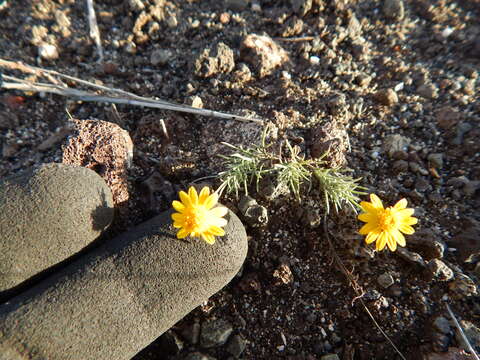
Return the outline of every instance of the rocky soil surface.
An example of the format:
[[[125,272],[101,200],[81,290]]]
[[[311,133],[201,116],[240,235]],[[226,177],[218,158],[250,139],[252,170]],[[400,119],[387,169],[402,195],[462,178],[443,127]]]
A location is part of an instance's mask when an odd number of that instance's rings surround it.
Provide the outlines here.
[[[480,352],[480,308],[478,287],[480,276],[480,93],[480,1],[476,0],[365,0],[224,0],[107,0],[94,3],[106,58],[101,64],[90,36],[85,2],[72,0],[0,1],[0,58],[42,67],[141,95],[209,109],[264,119],[274,130],[271,141],[280,144],[287,140],[299,146],[304,157],[316,157],[331,149],[330,165],[344,166],[364,186],[390,204],[405,196],[420,221],[404,250],[377,253],[363,243],[355,215],[349,211],[329,216],[328,229],[337,253],[360,286],[364,303],[406,359],[473,359],[444,307],[449,303],[474,347]],[[249,252],[242,271],[223,289],[134,358],[138,360],[189,359],[401,359],[385,336],[376,328],[343,273],[336,267],[320,220],[325,210],[314,188],[300,205],[284,195],[273,199],[264,188],[250,191],[261,216],[245,218],[235,197],[222,200],[248,224]],[[46,94],[2,91],[0,107],[0,178],[47,162],[81,162],[108,179],[122,197],[113,200],[124,207],[111,235],[139,223],[168,208],[177,191],[196,179],[217,174],[225,165],[218,155],[228,153],[222,141],[245,146],[260,142],[260,125],[129,106],[81,102]],[[79,120],[97,119],[112,122],[128,132],[134,144],[130,167],[115,170],[78,155],[64,158],[73,145],[66,140],[94,128],[102,134],[106,126],[68,120],[70,115]],[[127,173],[127,183],[116,184],[114,176]]]

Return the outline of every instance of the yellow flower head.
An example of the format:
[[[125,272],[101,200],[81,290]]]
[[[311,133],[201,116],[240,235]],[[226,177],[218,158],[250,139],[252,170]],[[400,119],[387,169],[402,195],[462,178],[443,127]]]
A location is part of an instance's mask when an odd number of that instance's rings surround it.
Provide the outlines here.
[[[183,191],[179,191],[180,201],[175,200],[172,203],[173,208],[179,213],[172,213],[173,226],[179,229],[177,233],[177,238],[181,239],[188,236],[197,237],[201,237],[209,244],[215,243],[215,236],[223,236],[226,232],[221,228],[227,224],[227,220],[223,218],[229,210],[225,207],[221,206],[214,208],[218,201],[218,193],[210,194],[209,187],[204,187],[198,195],[194,187],[190,187],[187,193]]]
[[[414,209],[406,208],[407,204],[407,200],[403,198],[392,207],[388,207],[384,209],[382,202],[379,197],[374,194],[370,194],[370,202],[361,202],[360,205],[364,213],[359,214],[358,219],[367,223],[358,231],[362,235],[367,235],[365,241],[369,244],[376,241],[376,250],[381,252],[387,244],[391,251],[396,251],[397,244],[403,247],[406,246],[404,234],[413,234],[414,230],[412,226],[418,222],[418,219],[413,217]]]

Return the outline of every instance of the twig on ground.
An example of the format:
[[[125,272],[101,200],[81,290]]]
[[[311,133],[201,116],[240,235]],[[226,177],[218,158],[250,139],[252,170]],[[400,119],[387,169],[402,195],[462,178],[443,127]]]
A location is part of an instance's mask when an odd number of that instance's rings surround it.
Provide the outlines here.
[[[280,38],[274,38],[274,40],[288,42],[299,42],[308,41],[312,41],[317,37],[311,36],[307,36],[303,37],[285,38],[278,37]]]
[[[24,91],[51,93],[67,97],[72,97],[82,101],[103,102],[118,104],[122,104],[162,109],[230,120],[235,120],[245,122],[252,122],[264,125],[261,119],[250,118],[206,109],[201,109],[189,106],[172,103],[164,100],[143,97],[120,89],[112,88],[96,84],[71,76],[60,73],[56,71],[43,69],[15,62],[0,59],[0,68],[4,68],[12,70],[18,70],[30,74],[47,77],[53,84],[36,82],[30,81],[7,75],[3,75],[3,82],[0,83],[0,88]],[[82,90],[70,88],[54,77],[66,79],[113,95],[109,96],[99,95]]]
[[[364,293],[360,285],[356,281],[350,272],[346,268],[336,251],[330,238],[327,225],[327,219],[324,215],[323,222],[324,231],[326,237],[333,256],[343,274],[345,275],[354,291],[357,295],[354,299],[354,301],[358,299],[361,303],[364,309],[367,313],[377,328],[380,332],[387,340],[390,343],[401,359],[406,360],[405,356],[404,356],[396,346],[391,339],[380,326],[366,305],[362,298]]]
[[[445,303],[448,312],[459,332],[462,338],[462,339],[467,346],[469,351],[473,355],[476,360],[480,360],[479,356],[478,355],[472,346],[468,339],[459,323],[450,307],[448,303]]]
[[[102,62],[104,58],[103,53],[103,49],[101,43],[101,39],[97,21],[95,12],[94,7],[93,0],[87,0],[88,15],[88,19],[90,31],[89,35],[94,41],[96,45],[98,54],[99,56],[99,61]]]

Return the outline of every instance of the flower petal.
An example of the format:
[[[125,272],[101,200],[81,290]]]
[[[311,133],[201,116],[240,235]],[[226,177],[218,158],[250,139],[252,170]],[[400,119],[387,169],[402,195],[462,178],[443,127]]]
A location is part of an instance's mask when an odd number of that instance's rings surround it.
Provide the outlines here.
[[[369,233],[375,230],[378,226],[378,224],[370,222],[362,226],[359,231],[359,234],[363,235],[367,235]]]
[[[392,252],[396,251],[397,247],[397,243],[394,237],[391,233],[387,233],[387,243],[388,247]]]
[[[209,209],[209,214],[214,216],[216,217],[220,217],[220,218],[224,216],[228,213],[228,208],[227,208],[223,206],[219,206],[214,208],[210,210]]]
[[[191,200],[192,205],[197,205],[198,203],[198,197],[196,189],[192,186],[191,186],[188,191],[188,194]]]
[[[408,203],[408,201],[404,198],[400,200],[393,206],[393,208],[398,210],[405,209]]]
[[[174,200],[172,203],[173,208],[177,211],[181,213],[185,210],[185,205],[180,202],[181,201]]]
[[[191,199],[190,198],[188,194],[183,191],[181,191],[179,192],[179,196],[181,200],[181,201],[185,207],[191,207],[192,205]]]
[[[174,223],[173,226],[175,228],[182,228],[183,226],[183,225],[178,223]]]
[[[372,231],[366,236],[365,240],[366,244],[369,244],[377,240],[377,239],[380,234],[380,232],[378,231]]]
[[[377,217],[375,214],[371,213],[362,213],[358,215],[358,219],[364,222],[376,222],[377,218]]]
[[[182,239],[188,236],[189,234],[189,232],[184,229],[182,229],[177,232],[177,237],[178,239]]]
[[[416,231],[409,225],[401,225],[399,228],[400,231],[408,235],[412,234]]]
[[[179,213],[173,213],[171,216],[172,220],[176,222],[181,223],[185,221],[185,216],[183,214]]]
[[[409,217],[407,218],[402,220],[402,223],[406,225],[414,225],[418,223],[418,219],[414,217]]]
[[[414,209],[410,208],[408,208],[404,209],[398,210],[397,215],[398,213],[399,217],[404,218],[412,216],[414,212]]]
[[[208,197],[209,197],[210,193],[210,191],[208,187],[206,186],[204,187],[203,187],[199,195],[199,204],[204,204]]]
[[[215,237],[212,235],[204,233],[202,233],[201,236],[205,242],[206,242],[211,245],[215,243]]]
[[[395,240],[400,246],[405,247],[406,245],[405,237],[404,236],[399,230],[395,229],[394,228],[391,232],[391,234]]]
[[[216,226],[211,225],[208,231],[208,232],[212,234],[213,235],[217,236],[221,236],[225,235],[225,231],[221,228]]]
[[[205,209],[210,209],[214,207],[217,204],[218,200],[218,194],[214,192],[213,194],[212,194],[205,200],[204,205],[207,208]]]
[[[375,208],[379,209],[383,209],[383,205],[381,199],[376,195],[372,193],[370,196],[371,203]]]
[[[220,217],[216,217],[210,220],[211,225],[214,225],[218,227],[222,227],[226,226],[228,222],[227,221],[226,219]]]
[[[377,207],[376,209],[372,204],[368,202],[362,201],[360,204],[361,208],[367,213],[374,213],[374,215],[377,211]]]
[[[376,242],[376,250],[378,251],[382,251],[384,248],[386,244],[387,239],[387,235],[386,232],[381,232]]]

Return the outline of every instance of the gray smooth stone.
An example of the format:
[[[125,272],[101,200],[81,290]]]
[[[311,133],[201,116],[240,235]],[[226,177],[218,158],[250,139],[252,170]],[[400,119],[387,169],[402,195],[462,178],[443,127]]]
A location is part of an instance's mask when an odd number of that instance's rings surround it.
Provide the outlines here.
[[[43,165],[38,169],[0,180],[0,292],[10,289],[36,274],[62,261],[78,252],[97,238],[112,221],[114,212],[111,192],[102,178],[92,170],[76,166],[52,163]]]
[[[0,360],[34,359],[117,360],[129,359],[229,282],[239,270],[247,254],[247,240],[245,230],[237,216],[230,211],[227,216],[226,236],[217,239],[213,246],[197,239],[186,241],[176,239],[168,211],[124,234],[107,242],[25,293],[0,306]]]

